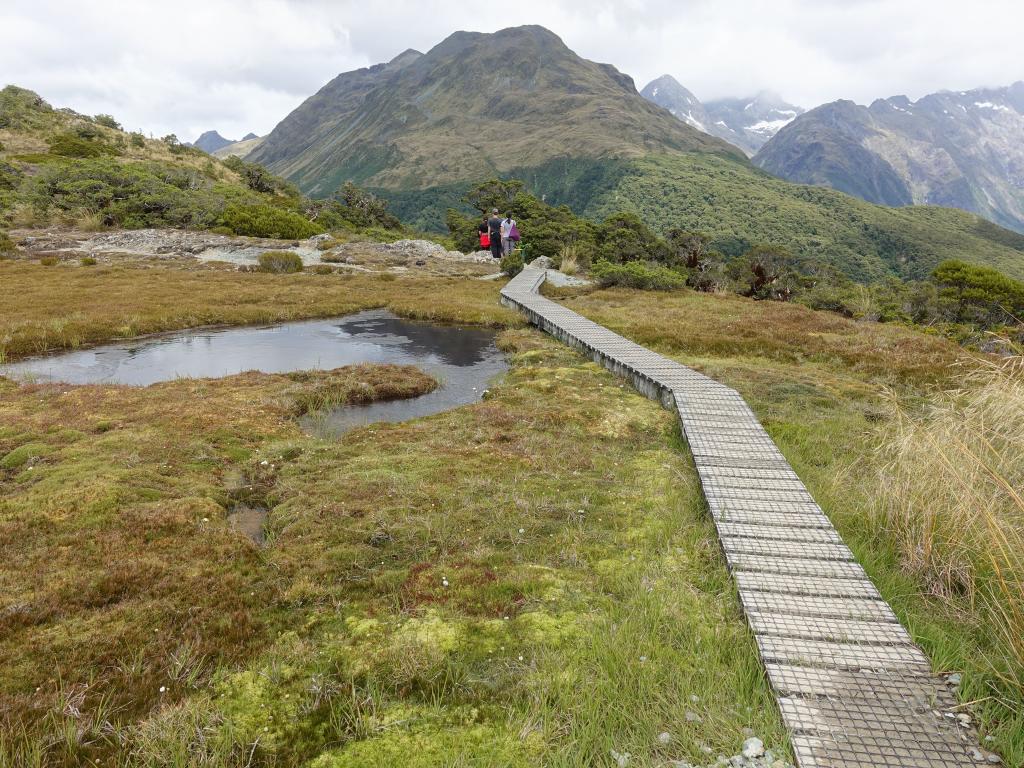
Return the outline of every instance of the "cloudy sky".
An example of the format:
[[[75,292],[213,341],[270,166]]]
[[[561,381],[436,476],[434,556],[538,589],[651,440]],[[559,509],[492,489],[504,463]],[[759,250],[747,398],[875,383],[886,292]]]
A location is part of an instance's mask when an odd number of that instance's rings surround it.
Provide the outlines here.
[[[55,106],[68,106],[86,114],[111,113],[127,127],[158,135],[174,132],[185,141],[212,127],[231,139],[250,131],[265,134],[294,107],[337,73],[387,60],[408,47],[425,51],[456,29],[488,31],[532,22],[552,29],[583,57],[610,63],[633,77],[639,87],[660,74],[671,73],[702,99],[747,95],[766,88],[806,107],[843,97],[866,103],[879,96],[905,94],[914,98],[935,90],[1009,84],[1024,77],[1019,31],[1024,30],[1024,3],[1019,0],[721,0],[523,0],[491,3],[426,0],[174,0],[0,0],[0,80],[36,90]]]

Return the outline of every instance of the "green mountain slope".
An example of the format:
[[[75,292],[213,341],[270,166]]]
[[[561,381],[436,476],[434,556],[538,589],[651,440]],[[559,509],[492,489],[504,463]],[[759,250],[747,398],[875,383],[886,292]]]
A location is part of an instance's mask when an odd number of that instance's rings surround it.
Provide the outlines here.
[[[335,201],[309,200],[292,185],[255,164],[246,163],[235,157],[220,160],[171,136],[158,140],[148,139],[139,133],[125,133],[110,115],[86,116],[67,109],[55,109],[34,92],[11,85],[0,90],[0,232],[9,227],[73,226],[86,229],[162,227],[213,228],[240,235],[294,239],[308,237],[329,230],[399,226],[377,201],[350,187]]]
[[[976,215],[959,210],[932,206],[888,207],[870,204],[831,189],[793,184],[774,178],[744,163],[692,154],[652,156],[621,166],[614,184],[588,201],[582,213],[591,218],[601,218],[619,209],[634,212],[662,233],[673,226],[708,233],[721,251],[739,253],[747,244],[763,242],[783,245],[796,254],[832,263],[856,280],[876,280],[892,274],[905,278],[923,279],[942,259],[957,258],[991,266],[1011,276],[1024,279],[1024,236],[1001,228]]]
[[[248,157],[289,178],[311,195],[328,195],[345,181],[387,189],[410,190],[458,182],[569,158],[597,159],[639,157],[653,151],[701,151],[741,157],[738,149],[684,124],[638,95],[632,80],[610,66],[587,61],[570,51],[556,35],[540,27],[526,26],[489,34],[457,32],[423,55],[409,50],[390,63],[339,75],[282,121]]]

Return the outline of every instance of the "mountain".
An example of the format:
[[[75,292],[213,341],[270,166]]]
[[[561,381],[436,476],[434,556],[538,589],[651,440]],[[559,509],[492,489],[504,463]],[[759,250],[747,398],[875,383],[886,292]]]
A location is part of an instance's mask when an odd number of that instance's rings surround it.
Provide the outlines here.
[[[913,102],[903,95],[877,100],[867,107],[843,100],[819,106],[794,120],[766,144],[753,159],[757,165],[775,175],[792,181],[833,187],[866,200],[887,205],[932,204],[959,208],[981,215],[1005,227],[1024,233],[1024,81],[1005,88],[933,93]]]
[[[805,111],[800,107],[789,104],[776,95],[769,92],[763,92],[752,97],[739,99],[721,99],[702,103],[673,77],[669,75],[664,75],[649,83],[640,93],[650,101],[666,109],[678,118],[699,130],[721,138],[739,148],[749,155],[755,154],[778,130]]]
[[[308,193],[325,197],[349,180],[388,200],[392,213],[418,229],[442,231],[449,207],[469,212],[462,195],[475,184],[496,176],[522,179],[536,196],[596,220],[618,211],[634,212],[661,234],[674,227],[708,234],[714,248],[733,256],[758,243],[779,244],[797,256],[831,264],[857,280],[926,276],[941,260],[955,257],[995,267],[1024,278],[1024,239],[969,213],[934,207],[892,209],[869,204],[835,191],[787,183],[755,167],[736,146],[702,132],[639,95],[631,79],[610,66],[580,59],[555,35],[539,27],[522,27],[489,34],[457,32],[426,53],[409,50],[387,63],[339,75],[287,116],[246,158],[287,177]]]
[[[205,132],[194,142],[190,145],[209,153],[212,154],[223,147],[235,142],[225,138],[215,130]]]
[[[262,138],[250,132],[241,140],[224,145],[211,153],[217,158],[224,159],[232,155],[245,159],[262,142]]]
[[[290,178],[308,193],[327,196],[347,180],[371,187],[406,190],[467,181],[525,168],[564,175],[578,170],[578,162],[638,157],[653,151],[699,151],[739,157],[740,153],[724,142],[687,126],[639,96],[632,80],[609,65],[591,62],[576,55],[553,33],[539,26],[525,26],[487,34],[458,31],[424,54],[409,50],[385,64],[339,75],[282,121],[248,158]]]

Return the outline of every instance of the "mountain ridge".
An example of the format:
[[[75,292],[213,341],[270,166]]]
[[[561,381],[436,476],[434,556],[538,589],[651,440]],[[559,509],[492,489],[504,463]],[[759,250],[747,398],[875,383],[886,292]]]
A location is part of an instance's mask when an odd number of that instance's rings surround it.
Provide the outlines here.
[[[901,95],[875,100],[867,107],[844,99],[822,105],[798,117],[766,143],[754,158],[754,164],[786,180],[832,187],[872,202],[888,205],[935,204],[971,211],[1019,232],[1024,232],[1024,80],[1003,88],[981,88],[964,91],[941,91],[913,100]]]
[[[673,115],[694,127],[724,140],[743,150],[747,155],[752,156],[782,127],[804,112],[803,108],[787,103],[776,93],[766,91],[744,98],[724,98],[702,102],[673,76],[665,74],[648,83],[640,93],[644,98],[669,110]]]

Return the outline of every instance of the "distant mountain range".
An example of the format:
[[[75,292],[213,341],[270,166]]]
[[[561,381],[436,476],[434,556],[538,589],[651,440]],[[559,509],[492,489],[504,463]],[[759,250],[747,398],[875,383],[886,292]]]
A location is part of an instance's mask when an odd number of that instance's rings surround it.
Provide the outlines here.
[[[214,154],[226,147],[259,138],[255,134],[251,133],[247,134],[243,139],[237,141],[224,138],[215,130],[203,132],[191,145],[210,154]]]
[[[977,213],[1005,227],[1024,233],[1024,81],[1007,87],[930,94],[912,102],[903,95],[877,100],[867,107],[843,100],[822,105],[804,114],[778,132],[754,157],[755,164],[775,175],[791,181],[832,187],[872,202],[896,206],[919,204],[950,206]]]
[[[553,33],[535,25],[486,33],[456,32],[426,53],[409,50],[383,64],[338,75],[286,117],[245,156],[296,183],[307,195],[328,196],[349,180],[389,200],[393,212],[412,226],[442,230],[448,208],[467,208],[462,196],[471,186],[492,177],[518,178],[546,202],[570,205],[577,213],[597,220],[615,212],[633,212],[662,234],[672,228],[705,232],[716,249],[733,256],[760,242],[784,246],[797,256],[831,264],[857,279],[870,280],[892,275],[923,278],[943,258],[962,257],[1024,277],[1024,239],[966,212],[934,207],[891,208],[872,205],[836,191],[793,184],[774,177],[752,165],[740,145],[751,151],[760,138],[800,109],[769,96],[703,105],[664,79],[646,90],[653,99],[681,96],[673,113],[639,94],[632,80],[611,66],[581,59]],[[731,142],[700,130],[691,123],[705,123],[725,123]]]
[[[801,107],[787,103],[775,94],[766,91],[747,98],[719,99],[703,103],[671,75],[664,75],[649,83],[641,92],[644,97],[669,111],[679,119],[700,130],[723,139],[740,148],[749,155],[753,155],[785,125],[804,112]]]

